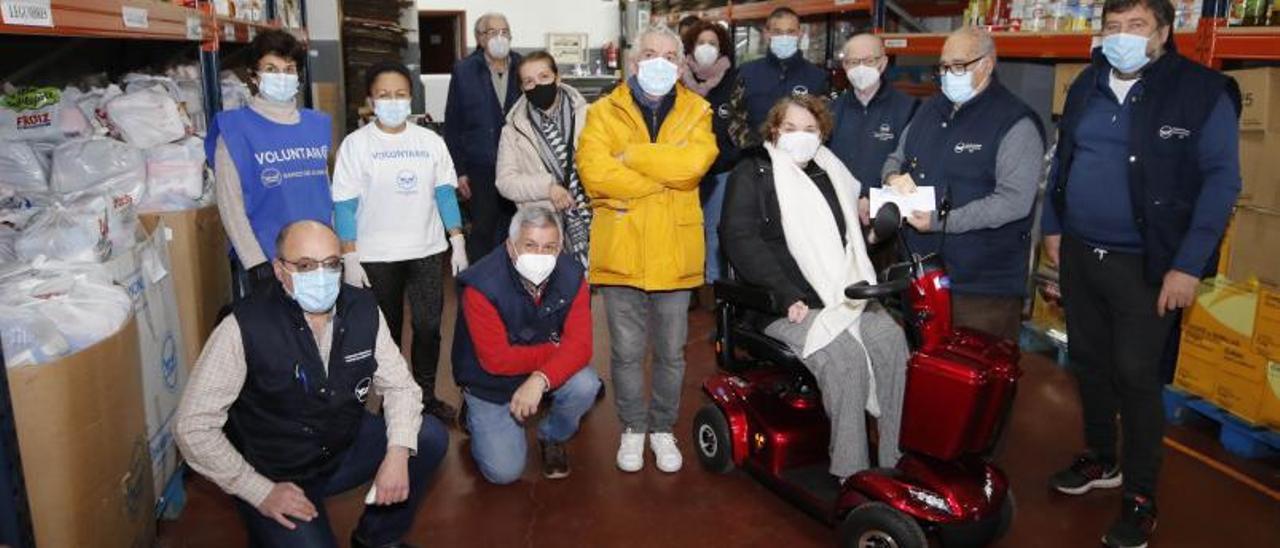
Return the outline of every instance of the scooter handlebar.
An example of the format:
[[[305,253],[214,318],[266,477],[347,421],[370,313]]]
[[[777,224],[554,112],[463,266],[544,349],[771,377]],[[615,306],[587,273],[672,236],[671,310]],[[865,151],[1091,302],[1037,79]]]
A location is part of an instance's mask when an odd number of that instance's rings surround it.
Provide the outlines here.
[[[851,285],[846,288],[844,292],[846,297],[853,300],[862,300],[879,299],[891,296],[906,290],[909,286],[911,280],[903,278],[899,278],[872,285],[866,281],[862,281]]]

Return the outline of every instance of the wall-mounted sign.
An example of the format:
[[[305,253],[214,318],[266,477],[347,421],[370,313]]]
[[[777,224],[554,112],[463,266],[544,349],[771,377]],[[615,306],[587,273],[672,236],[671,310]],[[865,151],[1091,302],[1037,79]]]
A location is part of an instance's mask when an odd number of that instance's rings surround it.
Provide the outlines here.
[[[587,49],[588,34],[584,33],[547,33],[547,50],[556,60],[558,64],[584,64],[588,62]]]

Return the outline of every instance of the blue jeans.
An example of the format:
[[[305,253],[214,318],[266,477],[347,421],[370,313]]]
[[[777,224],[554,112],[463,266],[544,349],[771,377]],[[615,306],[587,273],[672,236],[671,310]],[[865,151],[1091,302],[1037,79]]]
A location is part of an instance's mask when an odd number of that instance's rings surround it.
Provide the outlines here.
[[[705,277],[707,283],[710,284],[721,278],[721,274],[725,260],[720,251],[718,232],[718,228],[725,196],[725,189],[729,172],[725,172],[711,176],[715,183],[709,193],[705,195],[702,204],[704,219],[704,235],[706,250]]]
[[[373,479],[386,453],[387,446],[386,427],[382,417],[365,412],[354,444],[338,457],[340,464],[330,475],[299,484],[320,515],[308,523],[291,518],[297,529],[288,530],[271,518],[265,516],[244,500],[236,498],[236,506],[249,532],[250,547],[336,548],[338,544],[328,521],[324,499],[356,488]],[[354,533],[373,547],[400,542],[409,530],[414,516],[427,488],[427,481],[440,463],[448,446],[448,431],[435,417],[426,414],[418,434],[417,454],[409,458],[409,499],[391,506],[366,506]]]
[[[466,418],[471,437],[471,452],[481,473],[488,482],[501,485],[513,483],[522,476],[526,464],[527,442],[524,425],[517,422],[510,413],[508,404],[498,404],[476,397],[468,391],[463,391],[467,409]],[[538,439],[559,443],[566,442],[577,432],[581,418],[593,405],[601,385],[599,377],[591,367],[587,366],[571,377],[562,386],[547,395],[552,398],[549,414],[538,424]]]

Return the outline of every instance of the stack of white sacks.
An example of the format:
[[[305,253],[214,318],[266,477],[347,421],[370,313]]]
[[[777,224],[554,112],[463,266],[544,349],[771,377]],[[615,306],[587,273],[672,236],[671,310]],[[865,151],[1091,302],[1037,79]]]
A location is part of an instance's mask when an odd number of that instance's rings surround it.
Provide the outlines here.
[[[128,318],[132,300],[111,262],[128,255],[138,241],[138,213],[198,208],[213,201],[201,137],[204,131],[203,101],[197,68],[188,66],[173,69],[165,76],[129,74],[117,85],[60,89],[49,87],[6,89],[0,99],[0,335],[7,367],[44,363],[75,352],[114,334]]]

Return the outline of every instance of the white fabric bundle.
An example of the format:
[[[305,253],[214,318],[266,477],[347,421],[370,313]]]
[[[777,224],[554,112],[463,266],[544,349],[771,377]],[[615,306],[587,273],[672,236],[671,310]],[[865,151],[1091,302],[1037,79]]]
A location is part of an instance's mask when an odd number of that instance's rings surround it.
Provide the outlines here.
[[[145,87],[139,90],[111,99],[106,106],[108,118],[123,140],[139,148],[146,149],[161,144],[176,141],[187,136],[188,124],[184,114],[179,109],[177,103],[170,94],[153,87]]]

